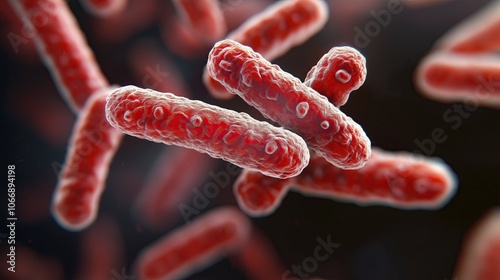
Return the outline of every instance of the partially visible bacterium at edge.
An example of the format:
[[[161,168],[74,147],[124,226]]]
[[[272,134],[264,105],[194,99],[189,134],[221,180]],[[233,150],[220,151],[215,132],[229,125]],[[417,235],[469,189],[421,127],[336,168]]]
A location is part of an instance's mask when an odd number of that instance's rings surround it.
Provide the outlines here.
[[[500,50],[500,0],[494,0],[479,11],[453,28],[438,40],[434,47],[440,50],[457,53],[470,54],[475,54],[489,52],[494,52]]]
[[[265,117],[278,123],[303,137],[311,149],[334,165],[344,169],[354,169],[361,168],[366,162],[370,156],[370,141],[360,126],[334,106],[323,96],[277,66],[272,64],[250,48],[231,40],[224,40],[217,43],[210,52],[207,67],[209,75],[222,84],[231,92],[238,95],[261,112]]]
[[[350,47],[334,47],[318,61],[317,65],[312,68],[307,75],[304,83],[329,99],[329,101],[337,107],[344,105],[347,101],[351,92],[358,89],[364,82],[367,74],[365,57],[356,50]]]
[[[260,172],[272,177],[285,178],[296,176],[307,166],[309,159],[309,151],[303,139],[291,132],[254,119],[245,113],[239,113],[204,103],[200,101],[194,101],[168,93],[163,93],[131,86],[126,86],[116,90],[109,95],[106,108],[107,119],[113,126],[127,134],[157,142],[176,145],[197,150],[213,157],[225,160],[241,167]]]
[[[483,280],[496,279],[500,279],[500,208],[495,208],[490,211],[472,230],[467,237],[458,262],[456,272],[456,279]]]
[[[489,54],[473,56],[461,55],[450,53],[437,52],[425,58],[420,64],[416,71],[415,81],[420,91],[425,95],[435,100],[443,102],[469,102],[473,106],[481,105],[496,108],[500,108],[500,58],[493,54]]]

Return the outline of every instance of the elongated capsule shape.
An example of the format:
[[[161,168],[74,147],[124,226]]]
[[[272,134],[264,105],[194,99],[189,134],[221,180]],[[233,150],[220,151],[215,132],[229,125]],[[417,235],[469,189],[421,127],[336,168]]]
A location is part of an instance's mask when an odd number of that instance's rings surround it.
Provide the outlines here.
[[[127,134],[152,141],[194,149],[200,152],[206,153],[215,158],[220,158],[243,168],[261,172],[271,177],[284,178],[296,176],[307,166],[310,155],[306,144],[303,139],[291,132],[254,119],[245,113],[240,113],[215,106],[166,93],[131,86],[127,86],[118,89],[111,93],[107,100],[106,111],[107,119],[114,127]]]
[[[231,40],[224,40],[216,43],[209,55],[207,67],[210,76],[224,85],[230,92],[237,94],[249,104],[261,112],[265,117],[274,121],[303,137],[311,149],[331,163],[340,168],[347,169],[357,169],[362,167],[370,157],[370,141],[361,127],[332,104],[324,97],[287,72],[283,71],[276,65],[272,64],[250,48]]]

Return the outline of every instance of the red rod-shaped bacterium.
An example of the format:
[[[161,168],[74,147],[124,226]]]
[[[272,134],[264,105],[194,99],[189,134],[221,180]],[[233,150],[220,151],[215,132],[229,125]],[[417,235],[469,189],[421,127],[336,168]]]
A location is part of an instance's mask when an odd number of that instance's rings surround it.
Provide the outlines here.
[[[205,43],[211,44],[223,38],[227,31],[227,28],[222,11],[217,0],[173,0],[173,4],[183,20],[191,29],[195,34],[198,39]]]
[[[106,98],[109,90],[103,90],[92,95],[80,113],[72,134],[68,153],[59,177],[59,181],[55,189],[52,205],[52,211],[55,218],[61,226],[69,230],[81,230],[93,222],[97,213],[99,200],[104,188],[105,182],[111,161],[119,145],[123,134],[107,123],[105,112]]]
[[[403,152],[395,153],[373,148],[371,158],[364,167],[356,170],[343,170],[332,165],[322,158],[316,155],[312,156],[309,164],[299,176],[285,180],[271,178],[257,172],[243,171],[234,183],[233,190],[240,208],[250,216],[265,216],[273,213],[279,205],[289,189],[308,195],[355,203],[359,205],[384,205],[404,209],[436,209],[446,204],[456,191],[457,185],[456,176],[447,165],[438,159],[421,157]]]
[[[101,17],[110,17],[118,14],[123,11],[128,3],[128,0],[79,0],[83,8],[90,14],[94,16]]]
[[[450,53],[438,52],[425,58],[420,64],[416,71],[415,81],[421,93],[426,96],[437,101],[449,103],[458,101],[463,102],[474,109],[479,105],[495,108],[500,108],[500,58],[496,55],[492,54],[476,55],[462,55]]]
[[[367,72],[366,67],[366,61],[363,55],[353,48],[349,47],[334,47],[318,61],[317,65],[312,68],[308,73],[305,79],[304,84],[310,87],[328,98],[331,103],[337,107],[344,105],[347,101],[351,92],[358,89],[365,81]]]
[[[206,153],[215,158],[220,158],[241,167],[260,172],[272,177],[286,178],[298,175],[308,163],[309,157],[309,151],[303,139],[291,132],[254,119],[245,113],[240,113],[204,103],[200,101],[194,101],[168,93],[163,93],[131,86],[127,86],[115,90],[109,95],[106,108],[108,121],[116,128],[127,134],[152,141],[181,146]]]
[[[226,207],[217,209],[205,214],[186,226],[181,227],[170,233],[157,242],[142,250],[135,264],[135,271],[139,279],[144,280],[177,279],[184,278],[207,267],[220,259],[238,251],[248,238],[251,230],[251,225],[249,220],[236,209],[231,207]]]
[[[457,53],[472,54],[500,51],[500,0],[494,0],[472,16],[456,26],[446,33],[435,45],[436,49]]]
[[[235,40],[243,45],[251,47],[254,51],[259,53],[265,58],[270,61],[284,54],[293,47],[302,44],[318,32],[325,24],[328,18],[328,8],[326,4],[323,0],[292,0],[288,1],[279,1],[270,6],[266,9],[250,18],[239,27],[226,36],[228,39]],[[213,96],[220,99],[228,99],[234,96],[207,74],[205,69],[204,78],[205,84]]]
[[[223,40],[215,45],[209,55],[207,67],[209,75],[222,84],[233,94],[237,94],[249,104],[257,109],[267,118],[277,122],[286,128],[302,136],[312,150],[333,164],[344,169],[354,169],[361,168],[366,162],[370,156],[370,141],[361,127],[329,102],[326,98],[304,84],[298,79],[272,64],[250,48],[231,40]]]
[[[455,275],[456,279],[481,280],[500,279],[500,208],[495,208],[479,222],[467,236],[465,245],[461,252]]]
[[[62,95],[72,109],[77,112],[83,107],[88,97],[96,91],[107,87],[108,83],[96,62],[92,51],[88,46],[83,34],[79,28],[75,19],[65,1],[59,0],[9,0],[11,4],[21,19],[26,22],[28,27],[35,37],[35,41],[38,51],[46,66],[50,71]]]

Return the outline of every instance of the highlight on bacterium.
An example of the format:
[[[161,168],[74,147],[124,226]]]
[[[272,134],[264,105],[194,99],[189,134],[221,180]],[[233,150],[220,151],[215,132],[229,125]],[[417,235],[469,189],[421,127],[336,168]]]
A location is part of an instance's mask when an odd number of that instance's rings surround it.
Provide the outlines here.
[[[106,107],[106,116],[111,125],[124,133],[152,141],[176,145],[197,150],[206,153],[215,158],[220,158],[241,167],[260,172],[269,176],[281,178],[288,178],[298,175],[308,164],[310,155],[306,144],[303,139],[291,132],[251,118],[248,114],[235,112],[198,101],[191,100],[168,93],[164,93],[132,86],[126,86],[114,90],[108,97]]]
[[[238,95],[249,104],[261,112],[265,117],[274,121],[303,137],[311,149],[331,163],[343,169],[354,169],[361,168],[366,162],[370,156],[370,141],[361,127],[332,104],[323,96],[303,83],[295,77],[272,64],[250,48],[242,45],[232,40],[224,40],[215,44],[209,55],[207,67],[210,76],[225,86],[228,91]]]

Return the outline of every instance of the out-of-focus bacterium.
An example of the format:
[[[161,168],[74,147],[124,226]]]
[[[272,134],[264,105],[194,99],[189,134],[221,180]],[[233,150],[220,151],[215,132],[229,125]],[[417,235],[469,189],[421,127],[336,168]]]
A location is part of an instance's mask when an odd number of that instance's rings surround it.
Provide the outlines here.
[[[250,48],[231,40],[224,40],[217,43],[210,52],[207,67],[209,75],[222,84],[233,94],[237,94],[249,104],[257,109],[267,118],[277,122],[284,127],[298,134],[303,137],[311,149],[331,163],[343,169],[354,169],[361,168],[366,162],[370,156],[370,141],[360,126],[334,106],[324,97],[288,73],[281,70],[277,65],[273,65]]]
[[[175,279],[184,278],[196,272],[201,270],[222,258],[238,251],[245,243],[249,237],[251,229],[250,221],[240,212],[236,209],[231,207],[224,207],[212,211],[200,217],[188,225],[178,228],[147,248],[143,249],[135,263],[135,273],[139,279],[146,280]]]
[[[172,0],[177,11],[180,15],[185,23],[190,26],[192,31],[196,34],[196,37],[207,43],[211,44],[224,37],[227,31],[227,27],[225,22],[224,17],[217,0]]]
[[[472,280],[495,279],[500,279],[500,208],[495,208],[489,213],[472,229],[467,238],[461,253],[457,264],[456,279],[468,279]]]
[[[426,96],[437,101],[449,103],[458,101],[465,102],[474,107],[480,105],[496,108],[500,108],[500,58],[496,55],[492,54],[474,55],[462,55],[451,53],[437,52],[426,57],[417,68],[415,81],[421,93]]]
[[[496,53],[500,48],[500,0],[492,1],[492,2],[470,18],[461,23],[447,33],[435,44],[433,53],[423,59],[417,68],[415,76],[415,83],[421,93],[426,96],[437,101],[449,103],[458,101],[468,103],[473,107],[484,106],[500,109],[500,59]]]
[[[472,16],[456,26],[445,34],[435,45],[435,49],[442,50],[450,52],[466,54],[474,54],[488,52],[500,51],[500,0],[494,0]]]
[[[414,155],[404,152],[394,153],[375,148],[372,151],[372,157],[364,167],[357,170],[342,170],[332,165],[321,157],[313,155],[309,164],[299,176],[285,180],[271,178],[257,172],[243,171],[233,185],[233,191],[240,207],[243,211],[252,216],[263,216],[272,214],[279,205],[289,189],[308,195],[327,198],[354,203],[360,205],[384,205],[404,209],[434,209],[444,206],[455,193],[457,186],[456,176],[447,165],[440,160],[432,158],[418,158]]]
[[[320,157],[313,156],[309,165],[300,175],[296,177],[292,184],[292,189],[308,195],[331,198],[335,200],[351,202],[362,206],[367,205],[384,205],[404,209],[436,209],[444,206],[455,193],[457,186],[456,176],[447,164],[438,159],[423,157],[404,152],[389,152],[373,147],[372,157],[363,168],[356,170],[343,170],[333,166]]]
[[[366,65],[366,61],[363,55],[353,48],[349,47],[333,47],[330,51],[321,58],[318,62],[308,73],[304,83],[329,99],[329,101],[337,107],[344,105],[347,101],[351,92],[358,89],[365,81],[367,72]]]
[[[111,89],[98,92],[91,96],[79,115],[71,137],[69,150],[53,197],[52,208],[53,215],[59,224],[69,230],[81,230],[93,222],[98,211],[98,205],[100,197],[104,189],[105,182],[111,161],[120,143],[123,134],[110,125],[106,119],[105,110],[106,98]]]
[[[83,8],[90,14],[94,16],[101,17],[110,17],[122,12],[125,8],[129,0],[79,0]]]
[[[62,95],[73,111],[78,112],[83,106],[89,96],[95,92],[108,86],[107,81],[96,62],[92,51],[88,46],[83,34],[79,28],[75,19],[65,1],[59,0],[10,0],[11,5],[22,20],[26,21],[28,27],[35,36],[35,41],[38,51],[46,66],[50,71]]]
[[[114,127],[127,134],[157,142],[176,145],[206,153],[215,158],[220,158],[241,167],[260,172],[272,177],[285,178],[296,176],[307,166],[309,159],[309,151],[303,139],[291,132],[254,119],[245,113],[239,113],[204,103],[200,101],[194,101],[168,93],[163,93],[131,86],[127,86],[115,90],[109,96],[107,101],[106,112],[108,120]]]
[[[227,38],[233,40],[250,47],[256,52],[260,53],[263,57],[270,61],[284,54],[293,47],[301,44],[306,41],[318,32],[325,24],[328,18],[328,8],[326,4],[323,0],[292,0],[288,1],[279,1],[270,6],[266,9],[250,18],[239,27],[227,35]],[[233,96],[222,86],[208,75],[205,69],[204,77],[205,84],[213,96],[220,99],[228,99]]]

